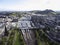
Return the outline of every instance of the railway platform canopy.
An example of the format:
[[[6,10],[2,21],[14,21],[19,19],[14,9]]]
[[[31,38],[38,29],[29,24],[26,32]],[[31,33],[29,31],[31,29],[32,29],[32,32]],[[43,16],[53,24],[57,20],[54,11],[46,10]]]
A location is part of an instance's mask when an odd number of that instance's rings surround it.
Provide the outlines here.
[[[46,26],[50,27],[49,26],[57,29],[57,28],[59,25],[58,26],[60,19],[59,20],[60,16],[60,15],[58,16],[53,16],[41,15],[34,15],[30,16],[25,16],[20,18],[18,22],[18,28],[23,29],[39,29],[47,27]]]

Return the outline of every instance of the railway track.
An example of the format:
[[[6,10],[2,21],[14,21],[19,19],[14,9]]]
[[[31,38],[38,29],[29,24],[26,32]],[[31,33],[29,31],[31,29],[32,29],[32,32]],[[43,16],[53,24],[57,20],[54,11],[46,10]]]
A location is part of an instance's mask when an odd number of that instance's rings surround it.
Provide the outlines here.
[[[28,30],[30,29],[26,30],[28,29],[24,30],[21,30],[25,41],[26,45],[35,45],[35,35],[32,30]]]

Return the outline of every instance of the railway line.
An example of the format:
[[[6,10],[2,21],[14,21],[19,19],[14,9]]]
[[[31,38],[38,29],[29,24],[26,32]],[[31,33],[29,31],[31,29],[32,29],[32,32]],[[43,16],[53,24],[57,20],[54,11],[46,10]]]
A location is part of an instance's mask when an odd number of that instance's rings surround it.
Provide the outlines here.
[[[25,41],[27,45],[35,45],[34,41],[35,43],[35,41],[34,37],[35,39],[33,31],[31,30],[36,29],[43,29],[43,30],[49,39],[55,42],[60,42],[60,34],[59,36],[60,32],[60,28],[59,30],[60,26],[59,28],[60,18],[60,16],[40,16],[36,15],[38,16],[34,15],[29,17],[31,18],[30,19],[26,18],[29,16],[22,18],[21,19],[18,23],[19,26],[18,26],[21,30]]]
[[[35,45],[35,35],[32,30],[21,30],[25,41],[26,45]]]

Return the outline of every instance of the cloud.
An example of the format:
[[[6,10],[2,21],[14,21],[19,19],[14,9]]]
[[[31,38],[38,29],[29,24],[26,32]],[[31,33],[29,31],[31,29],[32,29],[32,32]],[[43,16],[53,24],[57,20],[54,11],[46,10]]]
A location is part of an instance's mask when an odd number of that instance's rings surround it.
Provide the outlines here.
[[[14,1],[11,0],[10,1],[6,1],[9,3],[4,2],[3,5],[1,2],[0,7],[0,8],[6,10],[42,10],[49,9],[56,10],[60,10],[60,5],[59,7],[60,1],[58,0],[14,0],[16,1],[12,0]],[[5,5],[5,3],[6,3],[6,4]]]

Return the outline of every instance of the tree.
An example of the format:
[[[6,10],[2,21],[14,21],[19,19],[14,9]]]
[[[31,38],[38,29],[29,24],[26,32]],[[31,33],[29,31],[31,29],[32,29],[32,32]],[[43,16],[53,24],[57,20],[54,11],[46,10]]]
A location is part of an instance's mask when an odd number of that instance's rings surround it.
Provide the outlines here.
[[[7,36],[8,36],[8,32],[6,27],[5,25],[5,30],[4,35]]]

